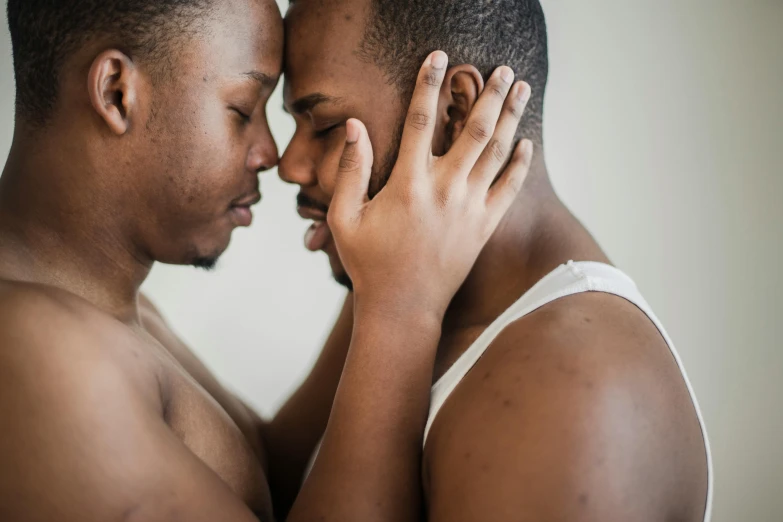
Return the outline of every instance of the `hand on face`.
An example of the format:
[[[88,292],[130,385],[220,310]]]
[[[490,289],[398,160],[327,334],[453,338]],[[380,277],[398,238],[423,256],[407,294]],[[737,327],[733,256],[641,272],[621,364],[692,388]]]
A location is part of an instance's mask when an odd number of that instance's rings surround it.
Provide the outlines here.
[[[388,183],[371,202],[367,196],[373,158],[372,148],[364,125],[356,119],[346,123],[346,141],[339,166],[334,197],[327,217],[341,260],[353,283],[357,299],[390,312],[401,307],[408,311],[413,308],[441,319],[450,301],[467,276],[481,251],[519,192],[530,167],[533,149],[531,141],[525,140],[515,148],[510,162],[497,181],[493,182],[506,161],[521,117],[530,94],[529,86],[521,81],[512,86],[513,74],[507,66],[496,70],[469,117],[464,131],[444,157],[433,157],[431,150],[440,89],[446,70],[446,55],[435,51],[421,69],[406,121],[400,153]]]

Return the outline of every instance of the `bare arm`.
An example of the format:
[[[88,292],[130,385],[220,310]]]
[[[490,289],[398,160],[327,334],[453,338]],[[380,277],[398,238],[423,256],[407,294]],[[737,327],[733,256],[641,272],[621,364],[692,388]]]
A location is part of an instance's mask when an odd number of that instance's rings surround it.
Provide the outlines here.
[[[3,420],[0,442],[0,520],[28,521],[53,520],[64,522],[163,521],[213,522],[220,519],[235,522],[257,522],[256,518],[216,474],[201,462],[171,431],[163,419],[163,409],[155,375],[134,366],[133,350],[138,349],[138,340],[104,318],[75,313],[44,296],[33,294],[0,301],[0,415]]]
[[[319,456],[297,499],[287,521],[329,520],[413,521],[420,513],[420,483],[418,479],[420,463],[421,439],[428,406],[428,398],[435,353],[440,333],[440,319],[413,309],[407,317],[391,318],[358,305],[353,341]],[[401,346],[407,355],[401,356]]]
[[[353,294],[348,294],[338,318],[311,373],[276,415],[268,422],[260,424],[269,460],[269,479],[276,515],[282,520],[287,515],[301,487],[306,468],[325,431],[350,344],[354,321],[353,310]]]
[[[336,188],[328,216],[342,262],[353,282],[355,291],[355,321],[352,342],[319,455],[288,517],[288,522],[370,520],[377,522],[415,521],[422,515],[420,472],[422,435],[427,414],[434,360],[445,310],[472,267],[478,255],[521,188],[532,158],[532,143],[517,147],[507,170],[492,184],[506,159],[502,151],[509,151],[526,99],[523,82],[513,88],[508,67],[494,72],[466,125],[470,132],[463,133],[445,157],[432,157],[432,139],[437,116],[438,98],[447,64],[428,60],[421,69],[403,134],[401,152],[387,185],[371,202],[367,196],[373,159],[366,128],[356,120],[347,121],[345,146],[338,167]]]
[[[557,521],[650,522],[663,520],[702,521],[706,496],[706,468],[699,426],[683,383],[669,350],[651,323],[633,306],[607,294],[587,294],[568,298],[568,304],[557,303],[505,329],[441,409],[427,442],[425,472],[429,477],[429,522],[553,522]]]

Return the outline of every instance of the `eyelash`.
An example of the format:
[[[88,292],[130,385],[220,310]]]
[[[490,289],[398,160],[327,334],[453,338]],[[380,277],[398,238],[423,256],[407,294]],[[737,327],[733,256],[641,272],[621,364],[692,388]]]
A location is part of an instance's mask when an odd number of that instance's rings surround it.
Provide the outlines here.
[[[251,117],[238,109],[235,108],[231,109],[239,116],[241,120],[243,125],[246,125],[250,123]]]
[[[336,124],[332,126],[322,130],[316,131],[314,133],[316,138],[323,139],[321,138],[326,138],[330,133],[341,125],[342,124]]]

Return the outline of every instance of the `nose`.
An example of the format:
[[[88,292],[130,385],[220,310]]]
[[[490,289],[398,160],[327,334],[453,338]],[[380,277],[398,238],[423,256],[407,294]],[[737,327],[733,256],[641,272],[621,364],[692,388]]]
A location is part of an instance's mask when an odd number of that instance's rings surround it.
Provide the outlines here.
[[[278,172],[281,179],[287,183],[296,184],[304,187],[317,185],[318,181],[316,170],[316,163],[311,151],[307,145],[307,140],[303,139],[297,131],[285,151],[279,165]]]
[[[267,124],[264,124],[260,129],[257,136],[254,140],[248,154],[246,167],[250,171],[258,173],[274,168],[278,163],[279,159],[277,146]]]

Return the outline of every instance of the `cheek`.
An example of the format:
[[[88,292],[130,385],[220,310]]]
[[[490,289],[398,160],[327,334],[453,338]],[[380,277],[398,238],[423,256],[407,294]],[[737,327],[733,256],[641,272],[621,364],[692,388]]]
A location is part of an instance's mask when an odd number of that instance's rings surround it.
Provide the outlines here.
[[[343,150],[344,138],[344,133],[335,133],[336,137],[332,138],[332,142],[326,150],[318,170],[318,183],[324,192],[330,196],[334,194],[338,168]]]
[[[239,139],[237,129],[230,126],[237,125],[223,114],[216,114],[212,111],[203,111],[199,115],[195,115],[182,125],[172,130],[176,141],[170,153],[170,167],[174,170],[168,178],[174,192],[173,197],[179,201],[179,205],[202,206],[201,210],[211,210],[210,200],[214,200],[222,206],[227,198],[232,199],[241,194],[235,194],[244,172],[245,159],[242,153],[242,144]]]

